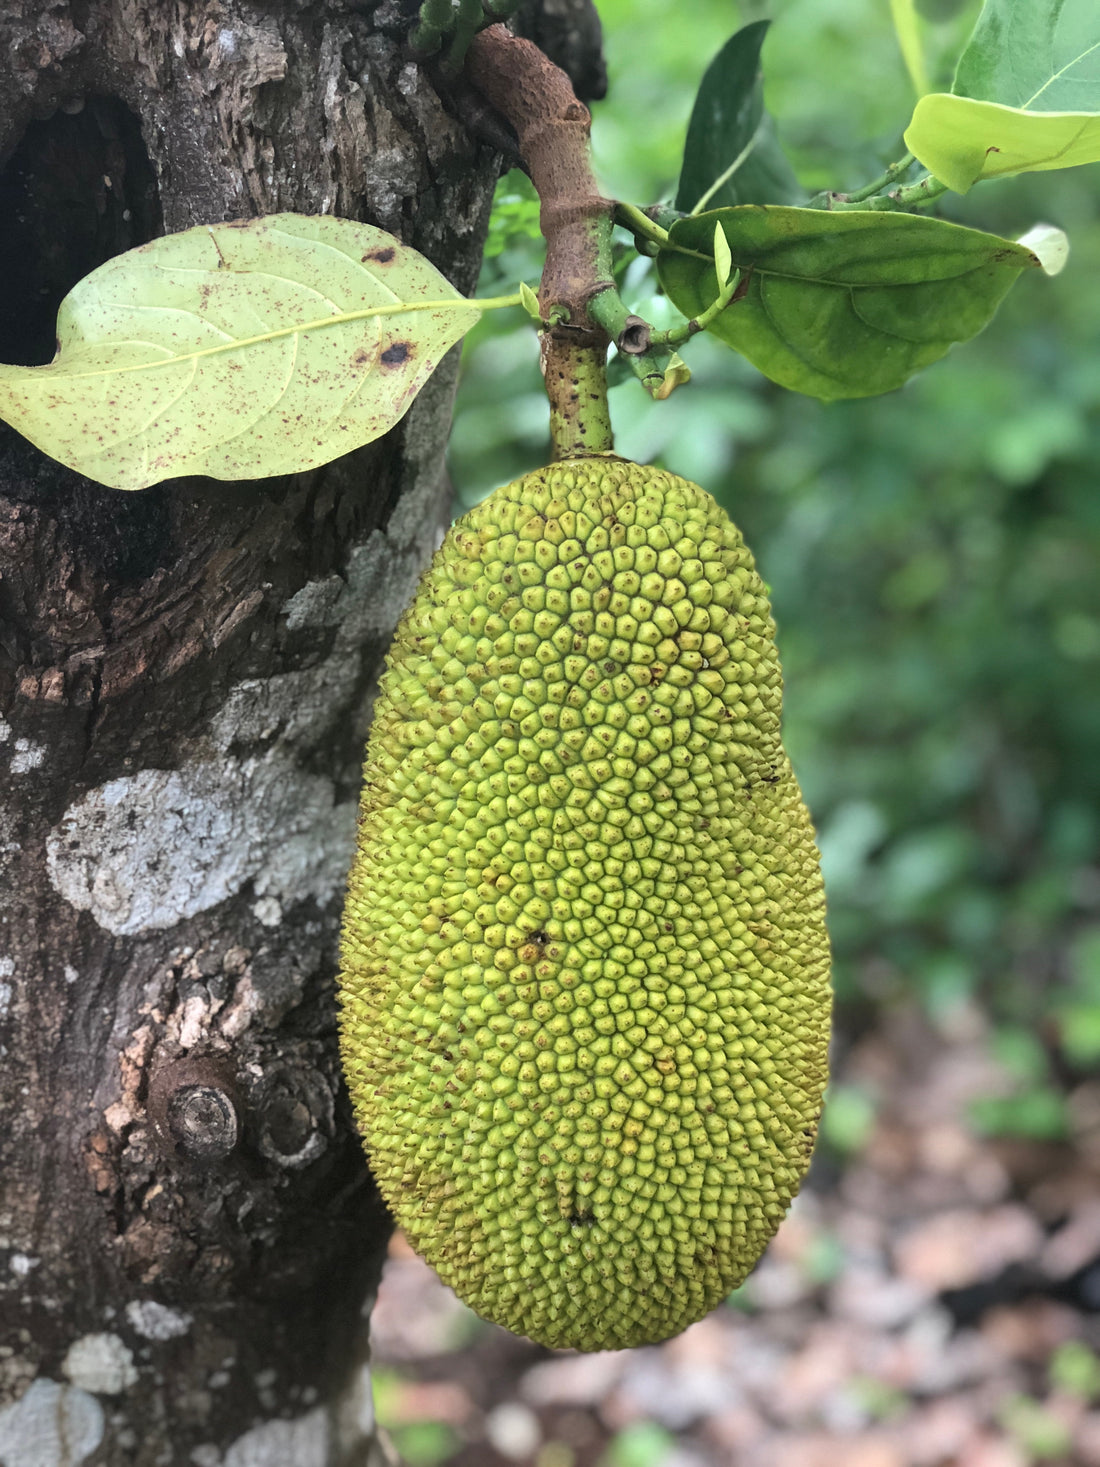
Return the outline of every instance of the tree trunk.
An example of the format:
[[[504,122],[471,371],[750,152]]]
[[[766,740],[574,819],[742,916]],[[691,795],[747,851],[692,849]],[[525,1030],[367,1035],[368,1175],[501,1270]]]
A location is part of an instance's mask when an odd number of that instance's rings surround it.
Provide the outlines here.
[[[339,1083],[333,979],[342,884],[351,849],[370,690],[393,625],[446,519],[449,497],[441,466],[456,368],[453,353],[393,434],[314,473],[230,486],[192,477],[126,496],[79,478],[0,426],[0,1382],[0,1462],[4,1466],[334,1467],[375,1461],[363,1311],[376,1284],[390,1224],[371,1184]],[[47,6],[0,0],[0,361],[49,360],[59,299],[96,264],[165,230],[284,210],[367,219],[417,246],[465,292],[473,288],[499,156],[458,122],[402,47],[412,5],[230,0],[57,0]],[[548,0],[530,24],[556,23],[594,78],[586,0]]]

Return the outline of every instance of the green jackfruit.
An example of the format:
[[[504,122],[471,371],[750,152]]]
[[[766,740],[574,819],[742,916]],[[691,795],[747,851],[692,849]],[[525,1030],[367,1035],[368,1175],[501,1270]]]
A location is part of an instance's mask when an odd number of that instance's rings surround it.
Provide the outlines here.
[[[591,1350],[655,1343],[700,1318],[742,1281],[783,1217],[808,1164],[825,1082],[830,1001],[823,895],[812,828],[780,739],[781,677],[765,590],[739,532],[707,493],[674,475],[606,456],[552,465],[499,490],[454,526],[426,574],[390,649],[367,753],[357,856],[350,878],[342,950],[342,1050],[350,1091],[379,1187],[410,1241],[476,1312],[546,1345]]]

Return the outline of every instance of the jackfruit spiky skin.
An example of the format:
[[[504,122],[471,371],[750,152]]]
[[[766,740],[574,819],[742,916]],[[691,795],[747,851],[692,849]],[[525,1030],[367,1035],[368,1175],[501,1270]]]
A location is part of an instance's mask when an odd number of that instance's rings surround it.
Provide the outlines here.
[[[608,456],[555,464],[497,491],[452,528],[397,629],[376,705],[343,935],[342,1050],[350,1091],[379,1187],[410,1241],[476,1312],[546,1345],[591,1350],[655,1343],[697,1321],[745,1277],[783,1216],[808,1164],[826,1076],[830,998],[822,887],[811,825],[780,740],[781,678],[765,590],[739,532],[709,494],[676,476]]]

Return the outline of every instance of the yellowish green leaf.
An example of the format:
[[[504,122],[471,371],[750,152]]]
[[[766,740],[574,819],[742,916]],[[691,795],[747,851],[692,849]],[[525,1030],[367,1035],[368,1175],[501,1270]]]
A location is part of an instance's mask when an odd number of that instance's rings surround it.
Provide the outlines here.
[[[964,193],[980,179],[1076,166],[1100,160],[1100,116],[1092,113],[1034,112],[987,101],[937,92],[920,98],[904,136],[907,147],[929,171],[957,192]]]
[[[713,243],[716,278],[719,292],[725,287],[733,270],[732,256],[729,244],[720,222],[715,222]]]
[[[138,489],[171,477],[198,473],[224,479],[263,477],[313,468],[381,435],[400,419],[445,353],[477,321],[480,306],[461,297],[427,260],[383,231],[354,221],[283,214],[257,220],[190,229],[117,256],[83,279],[63,301],[58,318],[58,351],[51,364],[35,367],[0,365],[0,415],[47,453],[88,477],[115,488]]]
[[[673,353],[668,361],[661,384],[654,395],[657,400],[666,400],[676,388],[689,382],[691,378],[691,370],[677,353]]]
[[[536,292],[525,282],[519,282],[519,293],[522,306],[531,319],[541,323],[541,312]]]

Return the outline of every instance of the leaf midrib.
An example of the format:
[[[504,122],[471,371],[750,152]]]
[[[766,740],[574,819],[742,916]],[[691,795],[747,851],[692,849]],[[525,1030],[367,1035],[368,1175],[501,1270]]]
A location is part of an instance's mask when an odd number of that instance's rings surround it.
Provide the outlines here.
[[[879,280],[857,281],[835,279],[827,276],[803,274],[780,270],[752,261],[738,261],[735,253],[733,266],[758,278],[763,276],[794,282],[801,285],[821,285],[832,289],[853,290],[897,290],[950,283],[964,279],[968,275],[986,267],[1003,265],[1015,269],[1025,269],[1028,262],[1001,260],[991,257],[976,261],[953,274],[920,280],[886,281]],[[712,257],[691,249],[671,246],[673,252],[686,255],[712,265]]]
[[[74,381],[156,370],[231,352],[277,340],[373,318],[430,310],[481,309],[482,302],[457,295],[454,299],[388,305],[335,315],[166,357],[154,362],[143,362],[83,371],[66,371],[63,357],[39,366],[28,367],[0,364],[0,380],[29,382],[33,377],[44,381],[47,373]],[[130,345],[151,349],[164,350],[158,343],[141,340],[103,338],[91,345],[116,347]]]

